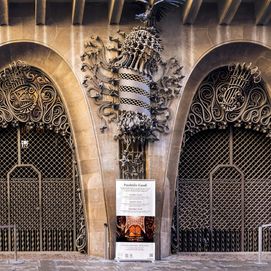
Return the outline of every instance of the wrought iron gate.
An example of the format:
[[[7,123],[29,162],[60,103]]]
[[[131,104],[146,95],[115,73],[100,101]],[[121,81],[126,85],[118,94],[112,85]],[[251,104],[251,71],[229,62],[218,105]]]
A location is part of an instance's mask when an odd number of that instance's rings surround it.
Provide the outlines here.
[[[21,61],[16,61],[0,72],[0,226],[16,224],[16,230],[17,250],[26,251],[70,251],[77,250],[81,252],[86,252],[86,233],[82,199],[79,181],[79,176],[71,130],[65,108],[55,86],[48,76],[40,70]],[[6,251],[13,250],[13,229],[2,228],[0,230],[0,251]]]
[[[182,251],[257,251],[257,228],[260,224],[271,223],[271,206],[270,202],[271,188],[271,140],[264,134],[256,131],[239,128],[231,127],[225,130],[214,129],[201,132],[190,138],[187,142],[181,155],[179,167],[179,179],[177,185],[177,200],[174,212],[173,235],[173,250]],[[270,229],[263,232],[264,249],[270,251],[271,241]]]
[[[17,228],[17,249],[23,251],[37,251],[41,250],[46,251],[67,251],[76,250],[76,237],[80,227],[79,210],[79,200],[77,196],[79,185],[75,180],[75,171],[72,150],[66,141],[65,137],[46,130],[38,132],[34,130],[27,130],[24,126],[17,128],[3,129],[0,133],[0,192],[0,225],[5,225],[16,224]],[[0,251],[13,250],[13,229],[2,229],[0,232]]]

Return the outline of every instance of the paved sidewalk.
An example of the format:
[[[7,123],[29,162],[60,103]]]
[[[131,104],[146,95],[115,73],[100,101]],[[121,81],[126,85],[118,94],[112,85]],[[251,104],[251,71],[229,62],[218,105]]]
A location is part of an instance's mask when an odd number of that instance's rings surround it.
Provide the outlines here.
[[[98,258],[90,257],[73,253],[58,254],[48,253],[19,253],[18,262],[12,261],[12,254],[8,253],[2,253],[0,256],[0,271],[73,271],[100,271],[107,270],[128,271],[130,270],[135,271],[166,270],[170,271],[177,270],[213,271],[218,270],[241,271],[257,271],[255,270],[271,271],[271,254],[268,253],[263,256],[263,261],[267,263],[262,265],[257,264],[257,253],[213,253],[191,254],[184,254],[174,255],[153,263],[141,262],[123,262],[119,263],[114,261],[105,260]]]

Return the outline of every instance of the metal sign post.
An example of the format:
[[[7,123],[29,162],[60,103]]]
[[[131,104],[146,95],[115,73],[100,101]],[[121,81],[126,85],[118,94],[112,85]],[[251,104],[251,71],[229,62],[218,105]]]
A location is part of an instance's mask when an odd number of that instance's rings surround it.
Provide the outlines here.
[[[262,245],[263,247],[262,240],[262,230],[265,228],[271,227],[271,224],[265,224],[260,226],[259,225],[258,232],[258,260],[257,264],[264,265],[262,264],[267,264],[267,262],[262,262]]]

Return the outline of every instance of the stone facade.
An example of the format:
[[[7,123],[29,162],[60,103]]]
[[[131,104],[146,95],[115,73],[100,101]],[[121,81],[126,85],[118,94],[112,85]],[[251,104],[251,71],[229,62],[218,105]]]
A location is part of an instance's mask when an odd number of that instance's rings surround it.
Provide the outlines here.
[[[76,146],[84,198],[87,225],[88,243],[88,254],[93,255],[104,256],[104,223],[108,223],[110,234],[110,257],[114,258],[115,202],[115,181],[119,176],[118,151],[118,142],[113,139],[117,129],[115,125],[110,125],[108,130],[103,133],[100,132],[100,120],[95,112],[97,108],[91,99],[87,97],[85,89],[81,85],[84,75],[81,71],[81,63],[80,56],[84,50],[84,44],[91,35],[98,35],[105,41],[119,29],[127,32],[137,23],[133,18],[136,11],[134,4],[125,5],[124,16],[120,25],[109,26],[107,19],[107,5],[87,3],[85,12],[83,25],[75,26],[71,24],[71,3],[48,3],[47,25],[38,27],[35,23],[34,12],[34,5],[29,3],[21,4],[11,4],[10,13],[10,25],[0,27],[0,70],[11,62],[19,59],[39,68],[49,75],[58,87],[61,96],[68,112]],[[271,81],[271,43],[270,26],[256,26],[252,17],[253,9],[249,4],[240,6],[239,11],[230,26],[218,25],[217,10],[215,3],[204,4],[194,25],[182,25],[181,20],[181,11],[177,9],[161,22],[161,37],[165,48],[164,57],[176,57],[183,66],[184,81],[182,95],[171,104],[171,132],[167,135],[162,135],[159,142],[148,144],[147,155],[147,178],[155,179],[157,184],[157,254],[159,258],[170,254],[171,219],[173,207],[178,164],[184,127],[190,104],[199,84],[210,71],[220,66],[234,62],[251,62],[259,67],[268,89]]]

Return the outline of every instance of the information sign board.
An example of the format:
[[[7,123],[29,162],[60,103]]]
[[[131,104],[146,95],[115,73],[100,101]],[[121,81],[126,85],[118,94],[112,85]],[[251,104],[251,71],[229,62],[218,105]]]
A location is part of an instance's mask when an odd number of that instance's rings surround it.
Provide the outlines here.
[[[155,251],[154,234],[155,226],[154,222],[155,216],[155,180],[128,180],[122,180],[118,179],[116,183],[116,214],[117,218],[116,241],[116,260],[120,261],[125,260],[146,260],[155,261]]]

